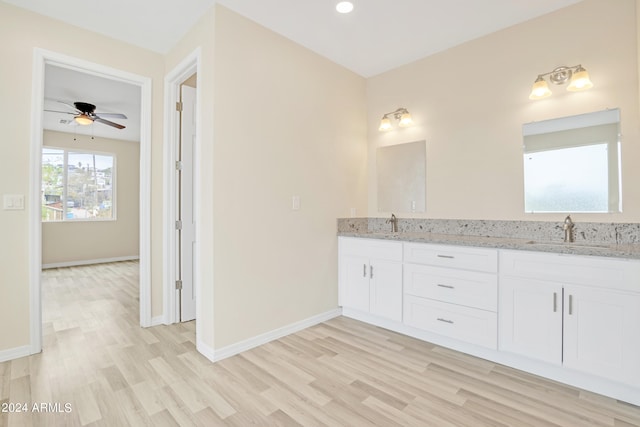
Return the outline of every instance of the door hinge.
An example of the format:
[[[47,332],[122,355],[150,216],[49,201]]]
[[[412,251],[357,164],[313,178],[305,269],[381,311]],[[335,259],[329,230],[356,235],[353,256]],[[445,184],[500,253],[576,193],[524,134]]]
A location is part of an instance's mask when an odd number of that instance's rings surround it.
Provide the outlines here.
[[[175,226],[176,230],[182,230],[182,222],[181,220],[178,220],[175,222]]]
[[[183,111],[183,103],[178,101],[177,103],[176,101],[176,111],[181,112]]]
[[[179,171],[182,170],[182,161],[176,161],[175,164],[175,169]]]
[[[176,280],[175,284],[176,288],[176,290],[182,290],[183,286],[183,284],[182,280]]]

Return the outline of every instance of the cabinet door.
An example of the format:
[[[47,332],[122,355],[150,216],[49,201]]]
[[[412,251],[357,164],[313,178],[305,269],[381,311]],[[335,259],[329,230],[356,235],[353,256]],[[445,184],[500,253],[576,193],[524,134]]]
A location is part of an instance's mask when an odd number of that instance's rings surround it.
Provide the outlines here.
[[[369,288],[369,258],[350,255],[345,255],[340,258],[340,287],[341,303],[343,307],[355,309],[365,312],[369,312],[370,289]]]
[[[509,277],[501,277],[499,287],[499,349],[559,365],[562,361],[562,287],[553,283],[529,279]]]
[[[564,321],[565,325],[564,348],[564,366],[629,384],[637,385],[640,381],[640,337],[638,333],[640,326],[640,295],[601,289],[587,288],[575,286],[565,286],[565,294]]]
[[[371,288],[370,309],[371,313],[383,317],[396,321],[402,321],[402,263],[380,260],[370,260],[370,278]]]

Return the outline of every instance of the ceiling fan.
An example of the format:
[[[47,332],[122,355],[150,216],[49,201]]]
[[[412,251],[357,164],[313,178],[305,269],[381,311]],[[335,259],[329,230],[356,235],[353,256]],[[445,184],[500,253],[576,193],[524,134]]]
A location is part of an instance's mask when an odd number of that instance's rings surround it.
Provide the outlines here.
[[[56,101],[74,109],[75,112],[48,110],[44,110],[46,111],[73,115],[75,123],[82,125],[89,125],[95,122],[101,123],[119,129],[124,129],[126,126],[105,119],[104,117],[122,119],[127,119],[126,115],[118,113],[95,113],[96,106],[92,104],[84,102],[75,102],[72,104],[61,101]]]

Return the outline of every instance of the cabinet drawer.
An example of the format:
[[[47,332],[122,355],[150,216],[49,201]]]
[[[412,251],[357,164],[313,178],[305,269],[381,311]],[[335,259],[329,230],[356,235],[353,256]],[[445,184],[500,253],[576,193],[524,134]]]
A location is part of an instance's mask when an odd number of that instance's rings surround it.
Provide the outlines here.
[[[460,269],[480,271],[493,273],[497,272],[497,250],[493,249],[474,248],[470,247],[438,245],[414,243],[404,243],[404,261],[408,263],[420,264],[441,267],[447,267]]]
[[[339,237],[339,251],[341,255],[355,255],[370,258],[381,259],[402,262],[403,246],[402,242],[390,241],[376,239]]]
[[[476,308],[491,311],[497,311],[497,274],[460,270],[455,270],[444,268],[412,264],[405,264],[403,279],[405,294]]]
[[[405,294],[403,318],[406,325],[477,345],[497,350],[497,317],[496,313],[417,297]]]
[[[640,292],[640,262],[636,260],[629,260],[599,257],[522,251],[500,250],[500,276],[507,276],[528,278],[588,286],[602,287],[633,292]]]

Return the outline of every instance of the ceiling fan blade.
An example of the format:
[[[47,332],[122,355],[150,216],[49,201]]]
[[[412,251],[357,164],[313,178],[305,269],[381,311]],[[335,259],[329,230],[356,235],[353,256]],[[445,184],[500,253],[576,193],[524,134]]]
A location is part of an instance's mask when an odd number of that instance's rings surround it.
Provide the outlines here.
[[[64,111],[50,110],[45,109],[44,111],[46,112],[50,112],[66,114],[73,115],[77,115],[77,113],[67,112]]]
[[[104,118],[124,119],[128,119],[129,118],[125,115],[120,113],[104,113],[100,112],[102,113],[95,113],[97,117],[98,116]]]
[[[114,127],[118,129],[123,129],[126,127],[125,126],[120,124],[109,121],[96,116],[94,116],[94,122],[98,122],[106,125]]]
[[[70,103],[63,101],[57,100],[57,102],[67,106],[77,112],[81,112],[71,103]]]

